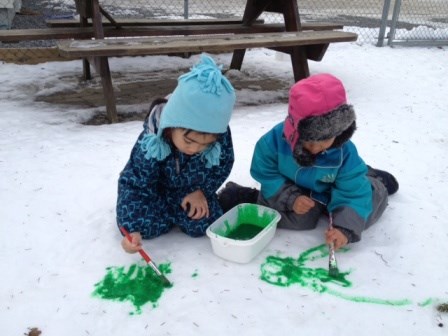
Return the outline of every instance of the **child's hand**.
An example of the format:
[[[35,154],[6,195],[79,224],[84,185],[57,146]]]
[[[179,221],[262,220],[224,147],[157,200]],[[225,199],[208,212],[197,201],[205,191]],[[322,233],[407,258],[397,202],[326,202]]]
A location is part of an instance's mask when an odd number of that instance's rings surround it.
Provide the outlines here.
[[[132,232],[134,233],[130,233],[131,239],[132,237],[132,242],[131,242],[125,237],[123,237],[121,244],[124,250],[128,253],[135,253],[142,249],[142,243],[141,245],[142,239],[141,234],[138,232]]]
[[[204,217],[209,217],[209,210],[208,203],[206,198],[201,190],[198,190],[185,196],[181,204],[184,211],[188,211],[188,216],[192,219],[200,219]]]
[[[326,242],[328,245],[332,243],[334,244],[334,249],[337,250],[342,247],[348,244],[348,239],[341,231],[336,228],[332,228],[334,229],[330,229],[325,232],[326,238]]]
[[[297,214],[304,214],[308,212],[309,210],[315,206],[315,200],[314,202],[311,198],[302,195],[297,197],[294,203],[293,208],[294,212]]]

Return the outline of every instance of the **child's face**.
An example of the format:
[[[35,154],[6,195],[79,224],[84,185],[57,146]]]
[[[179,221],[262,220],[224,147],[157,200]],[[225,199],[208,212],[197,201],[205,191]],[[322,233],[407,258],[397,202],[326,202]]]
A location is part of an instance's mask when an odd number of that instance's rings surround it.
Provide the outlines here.
[[[173,128],[171,134],[171,138],[172,142],[177,149],[181,152],[188,155],[193,155],[201,152],[206,149],[209,145],[213,144],[217,139],[217,135],[213,134],[207,134],[195,132],[180,128]]]
[[[303,147],[312,154],[315,155],[320,153],[326,150],[331,147],[335,139],[335,136],[331,138],[326,140],[318,141],[306,141],[303,143]]]

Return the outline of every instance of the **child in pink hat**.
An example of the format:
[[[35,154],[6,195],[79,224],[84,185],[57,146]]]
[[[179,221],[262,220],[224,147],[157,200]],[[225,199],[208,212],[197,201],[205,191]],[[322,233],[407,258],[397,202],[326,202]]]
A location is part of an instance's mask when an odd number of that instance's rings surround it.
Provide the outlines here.
[[[329,74],[318,74],[299,81],[290,89],[288,113],[286,119],[261,137],[255,147],[251,167],[251,176],[261,184],[261,192],[229,182],[220,194],[220,202],[224,210],[240,202],[255,202],[275,209],[282,214],[278,227],[297,230],[315,229],[321,214],[333,214],[333,229],[327,230],[326,235],[327,244],[333,242],[336,249],[350,243],[359,241],[363,231],[378,220],[387,206],[388,196],[398,191],[398,183],[394,177],[387,172],[368,167],[359,155],[355,146],[350,139],[356,129],[356,117],[353,107],[347,103],[345,88],[339,79]]]

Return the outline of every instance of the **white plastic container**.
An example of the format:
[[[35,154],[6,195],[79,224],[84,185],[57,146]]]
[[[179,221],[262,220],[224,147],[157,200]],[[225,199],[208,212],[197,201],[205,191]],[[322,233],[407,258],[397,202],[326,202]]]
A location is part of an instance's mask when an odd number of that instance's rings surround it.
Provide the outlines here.
[[[246,263],[250,261],[264,249],[272,239],[274,235],[280,215],[276,210],[261,205],[244,203],[236,206],[227,212],[208,227],[206,234],[210,238],[213,251],[217,256],[227,260],[239,263]]]

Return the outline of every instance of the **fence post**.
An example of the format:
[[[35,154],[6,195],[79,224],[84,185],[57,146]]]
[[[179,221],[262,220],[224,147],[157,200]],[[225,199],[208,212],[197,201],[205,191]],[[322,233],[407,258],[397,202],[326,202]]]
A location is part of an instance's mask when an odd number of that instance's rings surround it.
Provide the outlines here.
[[[384,42],[385,32],[386,31],[388,15],[390,7],[391,0],[385,0],[384,3],[383,7],[381,23],[378,38],[377,45],[375,46],[379,47],[382,47]]]
[[[393,41],[395,38],[396,26],[401,8],[401,0],[396,0],[394,7],[392,18],[391,27],[388,40],[388,44],[389,46],[392,45]]]
[[[184,0],[184,19],[188,19],[189,15],[189,0]]]

